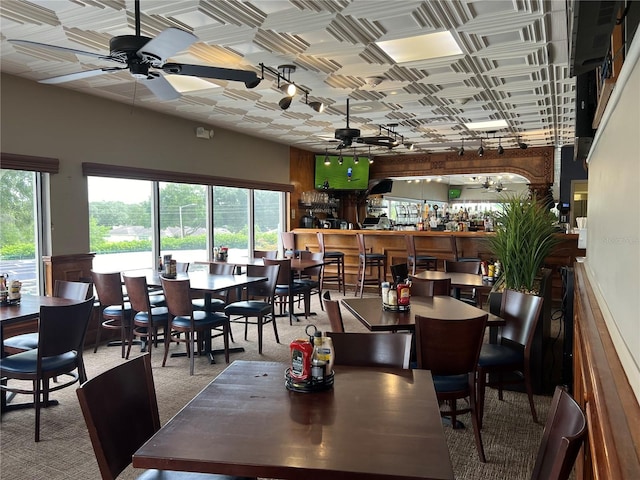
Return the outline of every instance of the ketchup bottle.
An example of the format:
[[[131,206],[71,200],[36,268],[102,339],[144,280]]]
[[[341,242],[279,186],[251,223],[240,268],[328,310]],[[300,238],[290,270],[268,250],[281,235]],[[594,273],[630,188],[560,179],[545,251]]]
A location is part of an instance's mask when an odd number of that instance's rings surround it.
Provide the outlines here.
[[[298,339],[290,343],[291,362],[290,377],[298,381],[311,381],[311,367],[313,351],[313,345],[308,340]]]
[[[397,287],[396,286],[397,292],[397,302],[399,306],[408,306],[410,303],[410,287],[406,281],[402,281],[399,276],[396,283]]]

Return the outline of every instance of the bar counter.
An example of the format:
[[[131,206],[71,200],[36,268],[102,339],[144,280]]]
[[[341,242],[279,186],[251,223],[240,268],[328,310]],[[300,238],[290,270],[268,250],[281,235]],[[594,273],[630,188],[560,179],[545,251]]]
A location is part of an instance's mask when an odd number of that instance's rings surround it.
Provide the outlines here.
[[[345,256],[346,283],[351,286],[355,285],[358,263],[358,247],[355,233],[364,233],[366,247],[372,252],[385,254],[387,258],[387,266],[406,262],[407,255],[405,239],[405,235],[413,235],[418,255],[430,255],[438,258],[438,269],[443,270],[444,260],[453,260],[463,258],[479,258],[487,261],[495,259],[487,240],[493,233],[485,232],[410,231],[313,229],[298,228],[294,230],[295,235],[296,249],[307,249],[318,252],[317,232],[324,233],[326,251],[343,251]],[[545,262],[545,266],[552,268],[552,299],[558,301],[562,300],[562,282],[560,274],[560,266],[572,266],[576,258],[586,256],[586,251],[577,247],[578,234],[557,234],[562,240]],[[388,279],[391,279],[389,271],[387,271]]]

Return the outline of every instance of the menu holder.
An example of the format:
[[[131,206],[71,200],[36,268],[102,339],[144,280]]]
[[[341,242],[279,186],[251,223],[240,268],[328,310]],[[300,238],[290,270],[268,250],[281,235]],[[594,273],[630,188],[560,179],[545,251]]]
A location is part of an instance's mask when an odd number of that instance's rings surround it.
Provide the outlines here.
[[[326,375],[322,381],[315,380],[301,381],[293,379],[290,375],[290,368],[287,368],[285,372],[285,387],[291,391],[303,393],[310,393],[324,391],[333,388],[334,380],[334,371],[332,371],[327,375]]]
[[[406,312],[410,311],[410,305],[391,305],[384,303],[383,304],[383,309],[387,311],[400,312]]]

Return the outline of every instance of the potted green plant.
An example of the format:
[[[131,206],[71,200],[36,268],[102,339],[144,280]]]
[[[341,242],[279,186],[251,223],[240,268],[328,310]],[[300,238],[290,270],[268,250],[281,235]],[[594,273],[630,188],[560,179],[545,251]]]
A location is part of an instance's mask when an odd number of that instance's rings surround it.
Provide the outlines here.
[[[494,225],[495,235],[489,238],[490,246],[502,266],[502,270],[493,291],[498,291],[505,288],[527,293],[540,294],[540,276],[544,261],[558,243],[559,239],[554,234],[556,230],[554,224],[557,220],[554,214],[544,205],[533,198],[521,195],[508,195],[501,204],[501,208],[494,216]]]

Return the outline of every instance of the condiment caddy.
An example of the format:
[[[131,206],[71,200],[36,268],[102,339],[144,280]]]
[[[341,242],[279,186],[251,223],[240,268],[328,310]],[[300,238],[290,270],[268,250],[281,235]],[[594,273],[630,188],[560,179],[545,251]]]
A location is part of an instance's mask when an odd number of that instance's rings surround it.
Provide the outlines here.
[[[410,310],[410,290],[411,284],[408,279],[403,281],[399,276],[393,285],[388,282],[382,282],[381,286],[382,298],[382,305],[384,310],[391,311],[404,312]]]
[[[291,365],[285,372],[285,387],[289,390],[297,392],[308,393],[327,390],[333,387],[334,377],[333,365],[334,359],[334,353],[331,338],[325,336],[313,325],[307,325],[305,332],[310,339],[296,339],[290,343]]]

